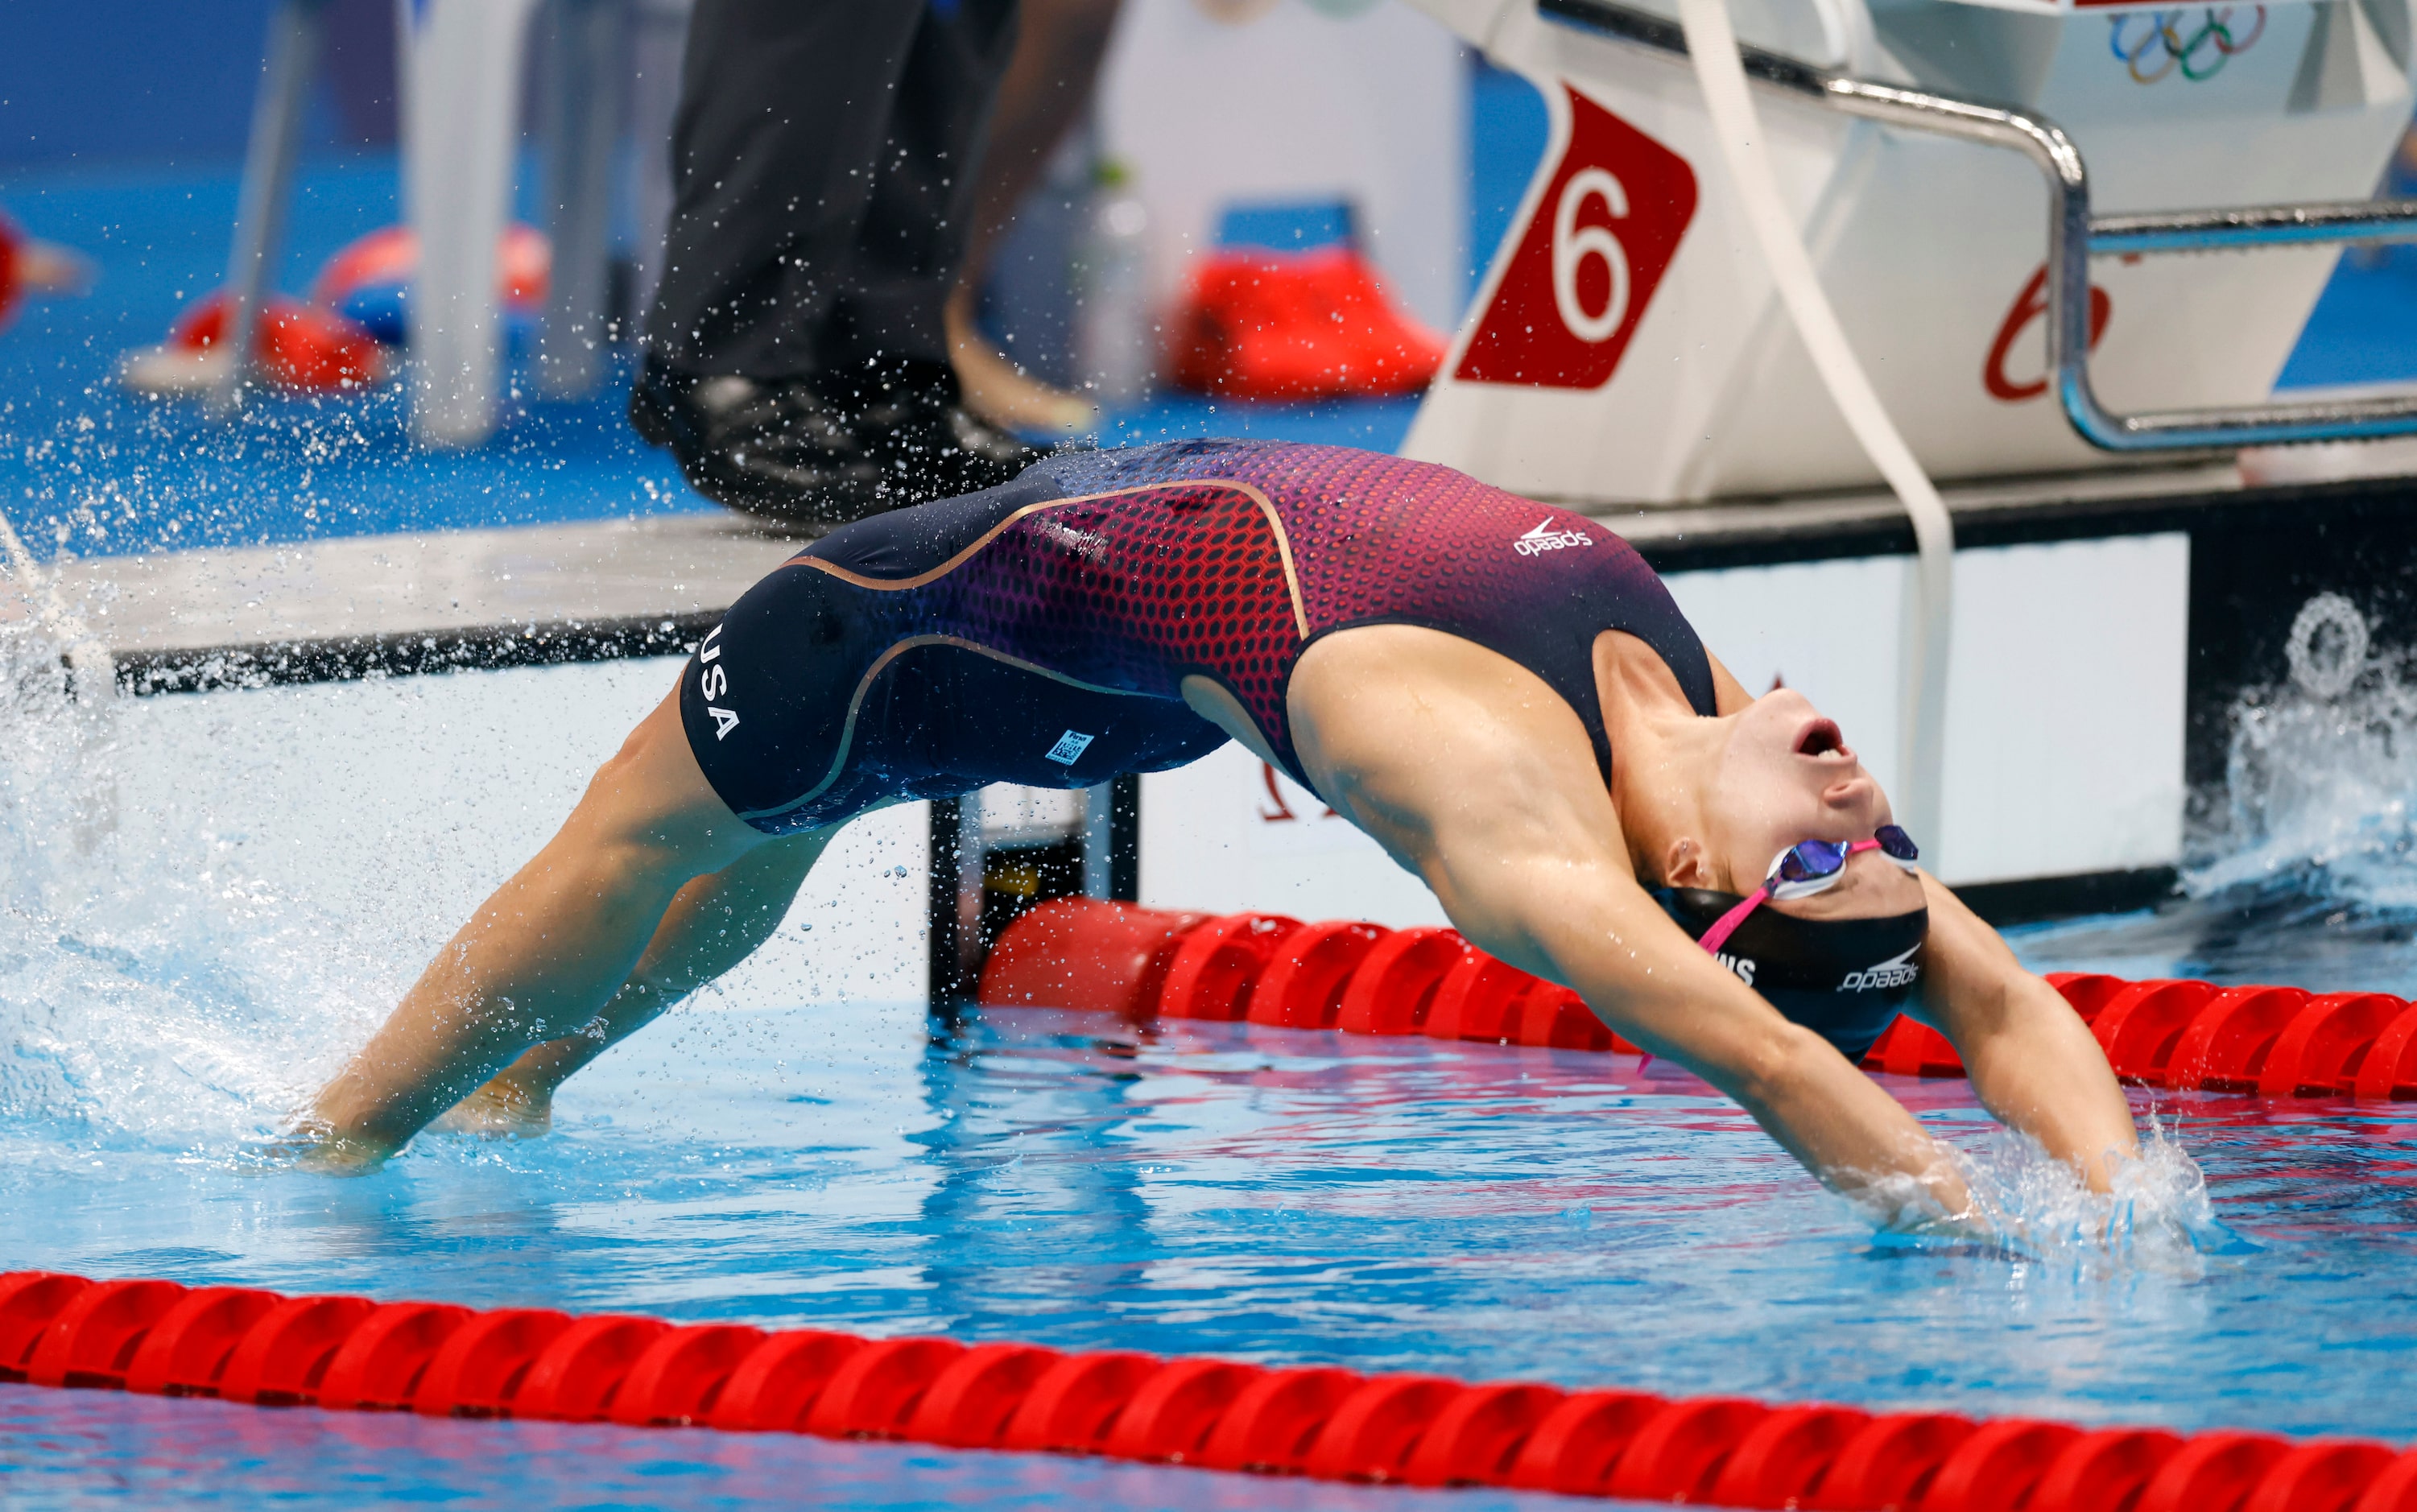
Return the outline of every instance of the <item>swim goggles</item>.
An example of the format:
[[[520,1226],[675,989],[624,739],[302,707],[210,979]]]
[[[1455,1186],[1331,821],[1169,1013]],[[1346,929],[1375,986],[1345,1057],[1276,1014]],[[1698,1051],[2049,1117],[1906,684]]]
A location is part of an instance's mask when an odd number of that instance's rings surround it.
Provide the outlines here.
[[[1903,828],[1893,824],[1878,826],[1873,839],[1854,842],[1801,841],[1781,852],[1774,859],[1761,886],[1719,918],[1697,942],[1709,952],[1717,952],[1734,931],[1765,901],[1801,899],[1823,892],[1840,881],[1847,858],[1861,852],[1877,849],[1902,869],[1912,872],[1919,858],[1918,848]]]

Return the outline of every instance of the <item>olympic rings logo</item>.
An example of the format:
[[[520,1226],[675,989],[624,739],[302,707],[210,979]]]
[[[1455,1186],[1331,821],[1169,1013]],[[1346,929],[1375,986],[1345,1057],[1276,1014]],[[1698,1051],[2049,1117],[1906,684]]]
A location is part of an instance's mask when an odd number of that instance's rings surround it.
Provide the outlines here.
[[[2155,11],[2143,18],[2128,15],[2110,18],[2110,50],[2115,59],[2125,64],[2135,83],[2150,85],[2178,71],[2187,81],[2199,82],[2214,77],[2233,56],[2250,50],[2261,38],[2267,24],[2267,7],[2256,5],[2254,23],[2244,35],[2234,35],[2235,6],[2212,7],[2197,12],[2200,25],[2185,34],[2184,19],[2193,13],[2187,10]],[[2134,19],[2146,19],[2148,28],[2136,39],[2127,39],[2128,23]]]

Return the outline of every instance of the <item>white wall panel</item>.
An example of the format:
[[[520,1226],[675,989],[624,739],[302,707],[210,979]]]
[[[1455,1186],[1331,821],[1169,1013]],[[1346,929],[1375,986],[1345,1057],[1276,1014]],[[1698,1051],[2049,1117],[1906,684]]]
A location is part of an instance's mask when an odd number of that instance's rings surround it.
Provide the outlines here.
[[[2188,649],[2189,537],[2178,533],[1959,552],[1947,752],[1946,876],[1960,882],[2125,869],[2174,864],[2181,856],[2184,795],[2184,729]]]
[[[372,1022],[485,896],[539,849],[564,819],[593,772],[674,682],[677,660],[659,659],[121,700],[106,773],[117,785],[119,847],[227,885],[295,901],[314,922],[326,951],[356,963],[361,1000],[343,1006]],[[910,804],[865,816],[825,854],[781,930],[718,990],[736,1001],[794,1003],[857,999],[920,1003],[926,990],[927,805]]]
[[[1234,204],[1342,200],[1355,206],[1373,258],[1406,307],[1438,331],[1454,325],[1466,302],[1467,86],[1461,44],[1439,24],[1396,0],[1360,6],[1280,0],[1265,7],[1219,7],[1247,20],[1216,20],[1195,0],[1129,0],[1102,75],[1101,128],[1108,153],[1129,165],[1151,220],[1148,234],[1154,284],[1163,301],[1179,295],[1192,255],[1213,245],[1222,212]]]
[[[1421,881],[1399,867],[1367,836],[1328,812],[1322,802],[1283,775],[1271,775],[1267,765],[1234,743],[1186,767],[1143,777],[1140,901],[1152,906],[1230,912],[1256,908],[1310,919],[1361,917],[1395,927],[1446,922],[1439,903]]]

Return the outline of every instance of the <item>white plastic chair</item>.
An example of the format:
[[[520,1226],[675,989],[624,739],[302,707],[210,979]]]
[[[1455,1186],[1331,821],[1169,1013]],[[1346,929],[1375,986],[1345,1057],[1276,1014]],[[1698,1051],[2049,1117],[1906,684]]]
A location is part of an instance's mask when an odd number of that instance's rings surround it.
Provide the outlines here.
[[[411,295],[411,426],[420,444],[443,447],[473,446],[494,432],[505,382],[495,249],[509,217],[518,150],[521,85],[532,25],[542,0],[398,0],[398,65],[405,213],[421,249]],[[551,0],[555,7],[546,171],[554,267],[538,356],[540,389],[550,397],[574,398],[592,390],[602,371],[613,153],[622,117],[624,36],[631,0]],[[234,304],[224,340],[233,358],[212,390],[213,407],[222,412],[236,403],[249,378],[253,331],[281,249],[306,99],[325,42],[327,0],[285,0],[273,16],[249,147],[227,281]],[[667,135],[667,116],[648,123]]]

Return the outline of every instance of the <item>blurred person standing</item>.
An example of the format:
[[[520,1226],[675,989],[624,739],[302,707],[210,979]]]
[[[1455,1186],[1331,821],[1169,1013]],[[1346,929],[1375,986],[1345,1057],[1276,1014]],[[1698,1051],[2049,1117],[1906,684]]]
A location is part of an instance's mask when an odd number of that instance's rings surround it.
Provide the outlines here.
[[[989,124],[965,259],[944,313],[952,363],[969,409],[996,424],[1028,432],[1075,435],[1095,428],[1099,410],[1088,398],[1042,384],[1001,353],[980,330],[977,317],[982,284],[1008,229],[1066,136],[1088,107],[1120,8],[1120,0],[1022,0],[1019,36]]]
[[[672,146],[674,202],[662,275],[646,327],[644,361],[630,401],[631,421],[648,442],[672,449],[692,487],[725,505],[788,523],[823,527],[1008,481],[1041,453],[967,411],[951,367],[943,313],[965,250],[983,129],[1016,38],[1017,0],[699,0],[692,16]]]

